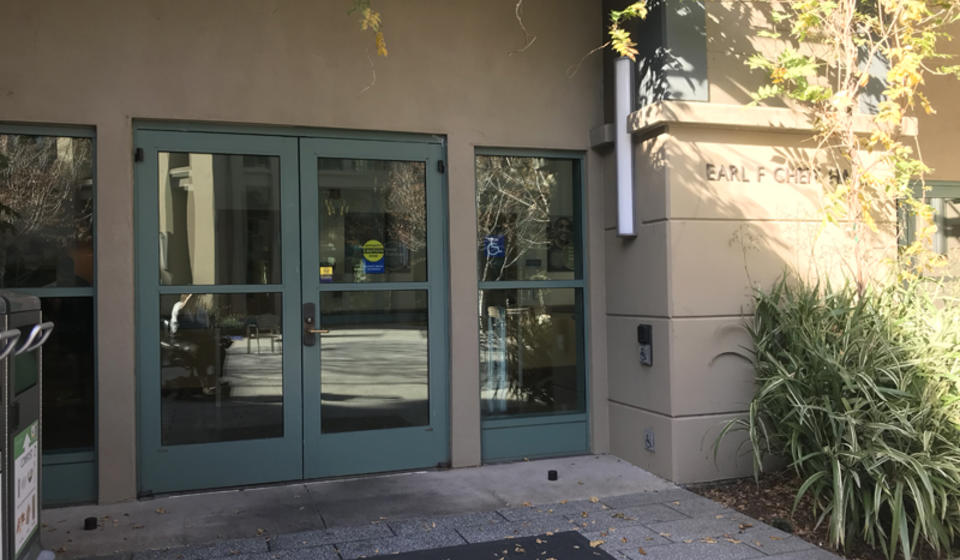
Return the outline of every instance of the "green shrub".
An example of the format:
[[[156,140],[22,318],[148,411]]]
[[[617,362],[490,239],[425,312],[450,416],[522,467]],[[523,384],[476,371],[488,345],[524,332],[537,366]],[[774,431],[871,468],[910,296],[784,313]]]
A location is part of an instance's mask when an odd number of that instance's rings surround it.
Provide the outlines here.
[[[796,499],[811,493],[822,521],[827,521],[833,545],[839,548],[857,536],[892,559],[899,549],[908,560],[921,541],[937,551],[949,551],[960,530],[960,311],[956,302],[919,284],[870,288],[861,294],[851,286],[836,290],[782,279],[768,292],[755,295],[755,313],[749,326],[758,386],[746,418],[724,429],[746,428],[753,449],[755,472],[759,473],[765,454],[784,455],[803,481]]]

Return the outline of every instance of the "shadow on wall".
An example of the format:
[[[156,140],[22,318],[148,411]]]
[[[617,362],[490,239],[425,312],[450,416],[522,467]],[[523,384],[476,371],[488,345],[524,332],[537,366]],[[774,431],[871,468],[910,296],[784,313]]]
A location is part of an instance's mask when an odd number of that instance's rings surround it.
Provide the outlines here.
[[[706,31],[704,22],[699,21],[696,13],[688,8],[676,8],[678,0],[653,0],[648,2],[649,11],[646,20],[637,24],[635,34],[639,53],[637,67],[637,101],[640,106],[646,105],[669,99],[672,93],[670,79],[682,81],[684,91],[695,91],[700,83],[684,70],[691,63],[685,60],[668,45],[677,38],[664,36],[664,32],[667,26],[667,10],[671,5],[676,10],[674,17],[681,17],[686,36],[702,36]]]

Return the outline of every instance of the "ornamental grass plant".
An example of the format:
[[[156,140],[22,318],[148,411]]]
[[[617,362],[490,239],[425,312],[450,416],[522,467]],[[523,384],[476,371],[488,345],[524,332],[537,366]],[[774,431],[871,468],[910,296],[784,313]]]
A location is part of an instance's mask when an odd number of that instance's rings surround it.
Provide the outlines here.
[[[811,494],[821,523],[827,523],[834,548],[859,539],[893,559],[899,553],[908,560],[922,547],[949,554],[960,533],[960,305],[941,289],[917,280],[860,290],[850,285],[837,289],[783,278],[768,291],[755,294],[755,310],[749,329],[758,385],[746,418],[728,425],[725,430],[747,429],[757,475],[767,455],[784,456],[802,480],[796,499]]]

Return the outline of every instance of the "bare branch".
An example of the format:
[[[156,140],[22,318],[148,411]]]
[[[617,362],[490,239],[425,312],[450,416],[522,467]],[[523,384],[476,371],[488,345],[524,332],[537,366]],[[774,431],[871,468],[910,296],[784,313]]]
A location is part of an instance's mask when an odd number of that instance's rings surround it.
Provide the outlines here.
[[[537,36],[530,33],[524,23],[521,10],[524,0],[517,0],[515,7],[515,17],[524,35],[524,46],[519,49],[511,51],[507,54],[510,56],[517,54],[523,53],[533,45],[537,39]]]

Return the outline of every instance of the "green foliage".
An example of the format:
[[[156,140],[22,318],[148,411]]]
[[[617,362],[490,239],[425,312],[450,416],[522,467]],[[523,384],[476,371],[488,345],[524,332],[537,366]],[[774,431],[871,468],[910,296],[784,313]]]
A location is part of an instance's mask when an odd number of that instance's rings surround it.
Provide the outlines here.
[[[942,41],[950,38],[945,29],[960,18],[960,0],[792,0],[772,4],[773,31],[758,32],[758,36],[779,38],[789,44],[773,54],[754,54],[746,64],[767,76],[767,82],[752,94],[755,102],[773,98],[789,100],[791,105],[807,115],[815,130],[819,160],[828,162],[844,180],[834,184],[825,184],[825,221],[844,225],[852,239],[861,239],[866,230],[877,231],[877,223],[890,219],[890,209],[898,204],[926,226],[932,211],[924,203],[921,187],[929,170],[910,147],[916,139],[902,135],[904,130],[912,128],[906,119],[917,111],[934,112],[923,92],[924,77],[931,74],[960,74],[960,67],[939,64],[949,57],[939,51]],[[938,265],[942,259],[927,248],[935,227],[921,227],[915,244],[904,251],[918,274]],[[850,258],[856,281],[861,290],[866,282],[870,255],[857,243]],[[883,95],[870,119],[859,113],[860,96],[874,93],[881,87]],[[871,75],[871,66],[879,60],[888,67],[884,76]]]
[[[747,429],[753,452],[755,470],[758,474],[766,454],[782,455],[803,481],[796,500],[810,493],[823,521],[827,520],[833,545],[840,547],[857,537],[882,550],[889,559],[899,552],[908,560],[920,543],[948,553],[960,530],[960,304],[918,281],[868,288],[862,292],[850,285],[838,290],[793,282],[784,278],[767,293],[756,293],[754,315],[750,327],[758,386],[746,419],[728,424],[723,435],[733,429]]]

